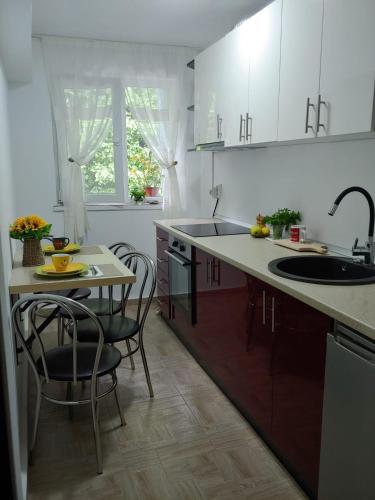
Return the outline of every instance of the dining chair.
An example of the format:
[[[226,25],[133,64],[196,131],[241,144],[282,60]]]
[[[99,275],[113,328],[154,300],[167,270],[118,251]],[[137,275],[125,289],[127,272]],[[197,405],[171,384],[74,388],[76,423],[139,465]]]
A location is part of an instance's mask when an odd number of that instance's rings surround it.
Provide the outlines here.
[[[113,298],[113,285],[108,286],[108,287],[108,297],[103,297],[103,287],[99,287],[98,296],[99,297],[83,299],[79,302],[89,308],[97,316],[101,316],[111,314],[116,314],[121,311],[122,304],[121,300],[117,300]],[[120,252],[125,253],[132,252],[136,250],[131,244],[121,242],[111,245],[109,248],[115,255]],[[76,318],[85,317],[77,309],[76,314]],[[123,291],[124,285],[120,285]],[[64,317],[64,312],[61,313]]]
[[[132,356],[139,350],[140,352],[148,386],[150,397],[154,396],[151,380],[148,367],[144,345],[144,327],[156,287],[156,269],[153,260],[146,254],[139,252],[132,252],[119,257],[127,267],[131,268],[136,276],[137,289],[136,306],[136,315],[135,319],[129,317],[126,313],[129,297],[134,285],[130,284],[123,287],[121,301],[123,305],[120,315],[109,315],[101,316],[99,320],[102,326],[104,335],[104,344],[113,344],[120,342],[125,342],[128,350],[127,354],[122,354],[122,358],[130,358],[133,363]],[[95,323],[89,318],[81,320],[77,322],[77,337],[78,341],[83,343],[92,342],[95,337]],[[69,327],[68,332],[71,337],[74,335],[74,328]]]
[[[13,306],[11,315],[14,333],[20,346],[23,350],[35,376],[37,393],[36,398],[35,418],[32,432],[30,452],[30,462],[32,462],[33,452],[35,447],[42,399],[60,405],[65,405],[71,408],[80,405],[90,405],[91,409],[95,441],[97,465],[97,471],[99,475],[103,472],[99,422],[99,402],[113,392],[121,421],[121,425],[125,425],[125,420],[120,407],[118,394],[116,369],[121,361],[121,353],[116,347],[104,343],[104,335],[102,326],[95,314],[82,304],[68,298],[45,294],[38,294],[19,299]],[[69,344],[53,346],[50,342],[54,336],[50,336],[46,345],[47,336],[38,329],[38,309],[47,306],[54,306],[63,311],[69,317],[73,341]],[[67,384],[68,389],[82,381],[91,381],[89,397],[74,399],[71,391],[67,390],[71,397],[64,399],[59,399],[48,393],[52,380]],[[91,342],[87,343],[78,342],[77,335],[77,322],[74,316],[75,310],[80,310],[90,321]],[[29,336],[25,337],[20,318],[20,314],[27,302],[29,306],[27,310]],[[99,379],[107,375],[111,377],[113,383],[102,392],[99,391]]]

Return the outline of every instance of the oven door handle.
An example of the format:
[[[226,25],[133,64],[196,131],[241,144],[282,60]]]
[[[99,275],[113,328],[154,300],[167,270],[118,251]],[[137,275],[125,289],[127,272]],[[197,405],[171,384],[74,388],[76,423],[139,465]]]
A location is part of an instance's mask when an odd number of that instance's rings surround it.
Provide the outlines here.
[[[185,267],[189,266],[192,264],[188,261],[185,261],[177,257],[173,254],[167,250],[164,250],[164,253],[168,255],[168,257],[174,260],[179,264]]]

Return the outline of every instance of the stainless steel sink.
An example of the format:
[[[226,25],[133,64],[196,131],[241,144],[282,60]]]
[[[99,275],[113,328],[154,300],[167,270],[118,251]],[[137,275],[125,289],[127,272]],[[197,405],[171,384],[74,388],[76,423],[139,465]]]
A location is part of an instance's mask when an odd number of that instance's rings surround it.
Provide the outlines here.
[[[352,259],[327,256],[296,256],[294,257],[287,257],[273,260],[268,265],[269,270],[275,274],[293,280],[314,283],[334,285],[358,285],[375,283],[375,266],[354,263]]]

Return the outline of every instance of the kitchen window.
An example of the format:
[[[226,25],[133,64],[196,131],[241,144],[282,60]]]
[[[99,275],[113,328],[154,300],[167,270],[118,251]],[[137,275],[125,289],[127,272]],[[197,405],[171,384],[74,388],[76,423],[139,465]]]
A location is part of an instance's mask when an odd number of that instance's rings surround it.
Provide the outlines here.
[[[86,202],[90,204],[126,204],[130,202],[132,190],[136,187],[152,186],[159,189],[153,190],[148,190],[145,197],[160,200],[161,196],[162,175],[160,167],[144,140],[126,103],[125,91],[119,82],[103,89],[104,94],[110,92],[111,96],[112,107],[109,131],[107,136],[91,161],[82,168]],[[84,126],[90,126],[90,121],[81,120],[82,125],[80,133],[84,135]],[[69,89],[65,89],[65,96],[69,101]],[[141,91],[152,92],[153,89],[140,89]]]

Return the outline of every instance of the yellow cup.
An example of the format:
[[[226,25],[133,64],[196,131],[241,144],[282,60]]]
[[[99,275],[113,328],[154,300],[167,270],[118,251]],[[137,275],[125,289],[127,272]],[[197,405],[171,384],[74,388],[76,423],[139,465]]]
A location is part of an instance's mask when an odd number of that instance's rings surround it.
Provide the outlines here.
[[[73,258],[71,255],[65,254],[59,253],[61,254],[53,254],[52,257],[52,261],[54,268],[55,266],[56,271],[65,271],[68,265],[68,264],[72,262]]]

